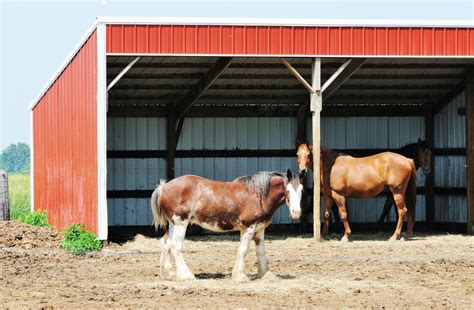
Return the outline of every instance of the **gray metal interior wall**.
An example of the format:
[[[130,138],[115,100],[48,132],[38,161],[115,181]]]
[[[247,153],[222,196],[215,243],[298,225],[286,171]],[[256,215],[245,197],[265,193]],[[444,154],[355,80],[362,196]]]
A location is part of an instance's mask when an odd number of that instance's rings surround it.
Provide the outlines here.
[[[265,149],[293,149],[296,133],[296,118],[287,117],[279,118],[189,118],[185,120],[177,150]],[[322,119],[322,143],[331,148],[397,148],[424,137],[424,125],[422,117],[339,117]],[[285,171],[289,168],[296,172],[296,161],[294,157],[283,158],[175,158],[175,176],[191,173],[218,180],[231,180],[239,176],[264,170],[273,171]],[[166,118],[108,118],[108,150],[166,150]],[[160,178],[166,178],[166,159],[108,159],[108,190],[142,190],[153,189]],[[109,225],[150,225],[152,221],[148,199],[108,199]],[[353,222],[375,222],[383,207],[384,197],[366,200],[349,200],[348,205],[349,218]],[[292,223],[285,205],[274,216],[273,223]],[[417,196],[417,220],[425,220],[424,196]],[[424,184],[424,176],[418,172],[418,185]],[[394,214],[390,213],[390,219],[394,219]]]
[[[462,92],[435,116],[435,139],[434,143],[436,148],[466,148],[466,126],[465,115],[458,115],[458,108],[465,106],[465,93]],[[435,186],[446,187],[466,187],[466,156],[435,156]],[[467,205],[466,196],[443,196],[435,195],[435,221],[446,222],[458,222],[462,223],[467,221]]]

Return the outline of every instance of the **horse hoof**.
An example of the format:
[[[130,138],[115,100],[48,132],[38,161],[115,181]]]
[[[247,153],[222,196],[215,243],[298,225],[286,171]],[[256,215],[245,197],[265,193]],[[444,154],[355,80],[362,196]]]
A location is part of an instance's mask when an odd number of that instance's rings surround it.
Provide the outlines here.
[[[191,281],[196,280],[195,276],[192,274],[189,274],[185,275],[177,277],[177,281]]]
[[[401,237],[399,236],[394,235],[390,237],[389,242],[395,242],[401,239]]]
[[[343,242],[350,242],[349,236],[348,238],[345,234],[341,239],[340,241]]]
[[[260,278],[267,281],[273,281],[277,279],[277,277],[270,271],[268,271],[264,274],[266,275],[261,276]]]
[[[161,279],[167,281],[172,281],[176,280],[176,274],[173,272],[166,272],[161,275]]]
[[[233,274],[232,279],[233,281],[241,283],[245,282],[249,282],[251,280],[244,274],[239,274],[241,275],[236,275],[234,276]]]

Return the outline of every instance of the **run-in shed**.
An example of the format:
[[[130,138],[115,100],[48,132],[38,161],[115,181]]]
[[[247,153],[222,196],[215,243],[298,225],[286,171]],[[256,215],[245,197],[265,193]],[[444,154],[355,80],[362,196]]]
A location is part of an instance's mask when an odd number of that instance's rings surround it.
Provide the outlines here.
[[[96,21],[31,105],[32,137],[32,208],[46,210],[50,221],[58,228],[82,221],[102,239],[106,239],[109,225],[151,225],[148,200],[152,189],[159,179],[192,173],[225,180],[260,170],[295,170],[295,139],[305,139],[331,147],[358,154],[368,154],[387,149],[395,149],[424,137],[435,150],[434,175],[425,179],[420,173],[417,219],[435,227],[461,226],[471,233],[474,228],[474,72],[470,67],[474,62],[474,31],[472,23],[399,21],[207,19],[124,18],[103,17]],[[374,222],[381,210],[383,197],[366,201],[349,201],[350,222]],[[284,208],[273,218],[276,223],[290,223]]]

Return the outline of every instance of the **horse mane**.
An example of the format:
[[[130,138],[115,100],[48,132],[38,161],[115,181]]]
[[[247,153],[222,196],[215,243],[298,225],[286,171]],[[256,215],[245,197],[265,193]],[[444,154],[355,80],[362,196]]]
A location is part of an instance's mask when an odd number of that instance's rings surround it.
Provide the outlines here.
[[[287,177],[283,174],[278,172],[273,172],[263,171],[257,173],[239,177],[233,181],[244,184],[254,193],[262,197],[266,197],[268,195],[271,178],[273,176],[279,176],[284,179]]]

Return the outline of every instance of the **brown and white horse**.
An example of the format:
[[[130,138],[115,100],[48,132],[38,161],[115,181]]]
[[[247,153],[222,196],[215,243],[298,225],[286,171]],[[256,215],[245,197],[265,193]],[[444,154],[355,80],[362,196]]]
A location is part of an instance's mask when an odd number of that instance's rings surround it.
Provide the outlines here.
[[[245,274],[245,259],[251,239],[255,241],[258,266],[258,272],[257,277],[262,277],[270,273],[264,254],[264,230],[271,222],[272,215],[283,203],[287,202],[292,219],[298,219],[301,214],[300,204],[303,187],[300,183],[299,177],[294,179],[289,169],[286,175],[274,172],[263,172],[238,178],[231,182],[216,181],[193,175],[185,175],[166,182],[162,181],[154,191],[151,197],[151,207],[156,228],[168,226],[167,232],[162,239],[163,249],[161,256],[161,276],[165,279],[174,278],[170,257],[170,252],[174,256],[176,264],[176,280],[196,279],[184,260],[182,252],[187,226],[191,224],[197,224],[204,228],[215,232],[240,231],[240,244],[237,257],[232,274],[232,280],[243,281],[249,280]]]
[[[387,188],[393,196],[398,211],[399,217],[395,231],[390,240],[400,240],[403,221],[408,210],[408,221],[407,234],[411,235],[413,230],[416,198],[416,169],[413,160],[392,152],[385,152],[366,157],[356,158],[343,153],[333,151],[321,146],[320,167],[320,179],[321,189],[324,199],[324,221],[323,236],[327,235],[331,208],[335,201],[339,210],[339,214],[344,225],[345,233],[341,241],[348,241],[351,233],[346,210],[346,198],[368,198],[376,196]],[[313,168],[312,147],[305,143],[298,146],[297,159],[300,175],[304,175],[308,168]]]

